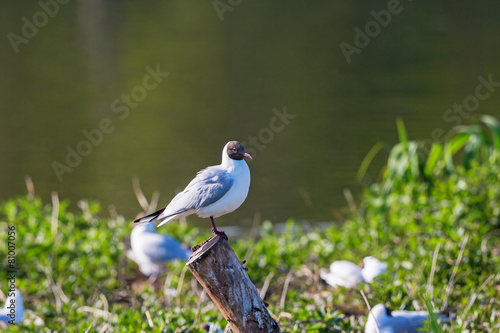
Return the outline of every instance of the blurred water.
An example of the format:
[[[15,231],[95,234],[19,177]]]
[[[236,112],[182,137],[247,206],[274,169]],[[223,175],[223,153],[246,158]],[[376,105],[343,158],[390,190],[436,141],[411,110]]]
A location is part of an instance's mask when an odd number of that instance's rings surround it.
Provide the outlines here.
[[[257,211],[263,218],[279,222],[291,217],[311,221],[329,221],[346,212],[343,190],[348,187],[359,199],[361,185],[354,178],[365,153],[378,141],[396,143],[395,117],[402,116],[413,139],[430,139],[435,129],[446,131],[457,123],[466,123],[467,117],[485,113],[500,117],[500,91],[493,91],[470,111],[445,113],[456,103],[461,104],[470,95],[474,95],[481,76],[500,82],[499,3],[402,1],[377,29],[372,10],[381,18],[392,1],[367,3],[322,1],[296,3],[285,1],[242,1],[231,10],[218,14],[213,2],[161,1],[154,2],[93,0],[70,1],[66,4],[48,0],[45,11],[37,1],[0,3],[1,50],[0,55],[0,200],[25,193],[24,175],[32,175],[37,193],[49,202],[51,190],[72,201],[73,210],[80,198],[98,199],[105,207],[113,204],[118,212],[132,218],[140,209],[132,190],[131,179],[137,175],[146,194],[161,190],[160,204],[165,205],[201,168],[220,163],[221,149],[228,140],[246,141],[248,149],[256,155],[250,163],[252,183],[248,198],[239,210],[218,220],[221,225],[250,224]],[[355,46],[355,26],[363,30],[367,24],[373,37],[346,60],[340,46],[342,42]],[[385,157],[382,153],[374,162],[366,183],[376,179]],[[71,159],[72,167],[66,160],[69,149],[89,155]],[[39,24],[31,32],[25,21]],[[292,116],[283,118],[284,111]]]

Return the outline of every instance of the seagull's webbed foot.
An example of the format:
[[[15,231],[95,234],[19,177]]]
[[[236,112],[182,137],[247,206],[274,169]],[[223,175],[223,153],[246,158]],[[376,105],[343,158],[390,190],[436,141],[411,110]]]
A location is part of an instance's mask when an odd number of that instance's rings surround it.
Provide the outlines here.
[[[228,238],[225,232],[217,230],[212,230],[214,234],[215,234],[227,240],[228,240]]]
[[[212,224],[212,231],[214,234],[219,236],[227,240],[228,240],[228,238],[225,232],[221,231],[220,231],[216,228],[214,220],[212,216],[210,217]]]

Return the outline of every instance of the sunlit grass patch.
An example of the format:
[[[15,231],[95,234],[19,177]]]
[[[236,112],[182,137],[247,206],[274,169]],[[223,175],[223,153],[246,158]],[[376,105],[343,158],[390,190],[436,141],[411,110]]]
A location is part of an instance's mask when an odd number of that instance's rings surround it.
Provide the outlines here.
[[[268,220],[258,224],[249,235],[229,238],[230,243],[241,260],[246,259],[249,276],[263,294],[271,312],[285,332],[322,332],[363,331],[368,309],[359,290],[342,288],[334,289],[319,279],[319,270],[335,260],[359,261],[370,254],[388,263],[388,270],[372,283],[359,285],[371,306],[382,303],[393,309],[420,310],[453,310],[455,315],[450,322],[443,324],[431,318],[428,324],[432,332],[490,332],[499,329],[500,315],[498,308],[500,277],[500,196],[499,125],[493,118],[481,117],[482,123],[456,129],[458,134],[445,143],[435,143],[427,154],[419,143],[410,140],[400,120],[397,125],[400,141],[390,153],[380,181],[367,187],[355,213],[344,221],[322,228],[304,228],[300,221],[289,220],[283,231],[278,232]],[[4,202],[0,208],[0,234],[6,235],[7,226],[16,226],[16,260],[18,264],[17,285],[25,295],[25,307],[30,310],[24,323],[10,330],[14,332],[83,332],[87,331],[126,332],[201,332],[200,323],[209,321],[225,328],[225,320],[181,261],[168,263],[165,275],[153,286],[125,256],[132,223],[119,216],[112,217],[95,202],[81,201],[77,213],[68,211],[69,201],[43,203],[39,197],[23,196]],[[210,236],[209,230],[200,230],[188,224],[172,222],[157,230],[169,234],[186,244],[195,245]],[[5,293],[6,261],[0,261],[0,289]],[[363,164],[364,172],[376,152],[381,150],[379,144]],[[5,243],[0,241],[0,253],[6,253]],[[44,328],[37,327],[37,317],[42,318]]]

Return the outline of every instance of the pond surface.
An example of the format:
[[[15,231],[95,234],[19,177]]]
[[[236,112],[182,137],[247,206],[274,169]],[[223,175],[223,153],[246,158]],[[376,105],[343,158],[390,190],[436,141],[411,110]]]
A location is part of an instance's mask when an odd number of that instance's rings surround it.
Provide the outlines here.
[[[132,189],[132,177],[138,177],[147,196],[159,189],[163,206],[204,167],[220,163],[221,150],[228,140],[242,140],[255,159],[249,163],[253,181],[246,202],[234,213],[218,218],[221,225],[250,225],[256,211],[264,218],[280,223],[290,217],[313,222],[336,220],[347,213],[344,189],[350,189],[358,201],[361,194],[361,183],[354,178],[366,153],[376,142],[397,143],[396,118],[403,117],[411,138],[425,140],[438,139],[455,124],[466,123],[481,113],[500,117],[500,55],[500,3],[397,1],[363,3],[339,1],[292,2],[288,1],[220,1],[216,10],[213,1],[73,1],[44,8],[37,2],[0,2],[0,98],[0,200],[26,193],[24,176],[31,175],[37,193],[49,204],[52,190],[71,200],[71,210],[80,198],[98,199],[105,208],[111,205],[131,220],[140,209]],[[375,160],[363,184],[376,181],[387,154],[385,150]]]

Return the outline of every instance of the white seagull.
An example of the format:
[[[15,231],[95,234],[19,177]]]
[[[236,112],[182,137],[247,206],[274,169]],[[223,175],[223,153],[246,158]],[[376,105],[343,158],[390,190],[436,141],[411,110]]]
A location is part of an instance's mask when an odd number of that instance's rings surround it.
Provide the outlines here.
[[[205,322],[201,324],[200,323],[200,328],[204,330],[205,332],[210,333],[223,333],[223,332],[216,324],[209,322]]]
[[[372,283],[374,278],[385,271],[387,268],[387,264],[382,262],[376,258],[371,256],[363,258],[363,263],[364,267],[362,268],[349,261],[336,261],[331,264],[329,269],[321,269],[320,273],[320,277],[333,287],[341,286],[349,288],[356,287],[360,282]]]
[[[157,211],[134,221],[136,223],[148,223],[160,221],[160,226],[170,221],[195,213],[202,218],[206,218],[210,217],[212,224],[212,232],[227,239],[226,233],[218,231],[215,225],[214,218],[231,212],[238,208],[244,201],[247,196],[250,184],[250,172],[248,166],[244,160],[244,157],[254,159],[245,150],[244,146],[240,143],[236,141],[230,141],[225,146],[222,152],[222,163],[216,166],[212,166],[200,171],[184,190],[175,196],[166,208]]]
[[[140,271],[145,275],[149,277],[160,275],[166,262],[174,260],[187,260],[192,253],[189,249],[185,248],[175,239],[166,235],[160,234],[156,231],[156,227],[154,223],[143,225],[138,225],[133,228],[131,235],[131,250],[127,251],[127,256],[138,264]]]
[[[368,316],[368,319],[365,328],[365,333],[418,333],[423,326],[423,322],[427,320],[429,316],[428,311],[392,311],[388,309],[382,304],[378,304],[372,308],[372,309]],[[445,320],[447,317],[436,313],[437,317]]]
[[[23,297],[20,291],[17,288],[13,291],[8,291],[7,296],[3,309],[0,309],[0,322],[6,324],[7,326],[12,323],[19,324],[24,318],[24,312]]]

